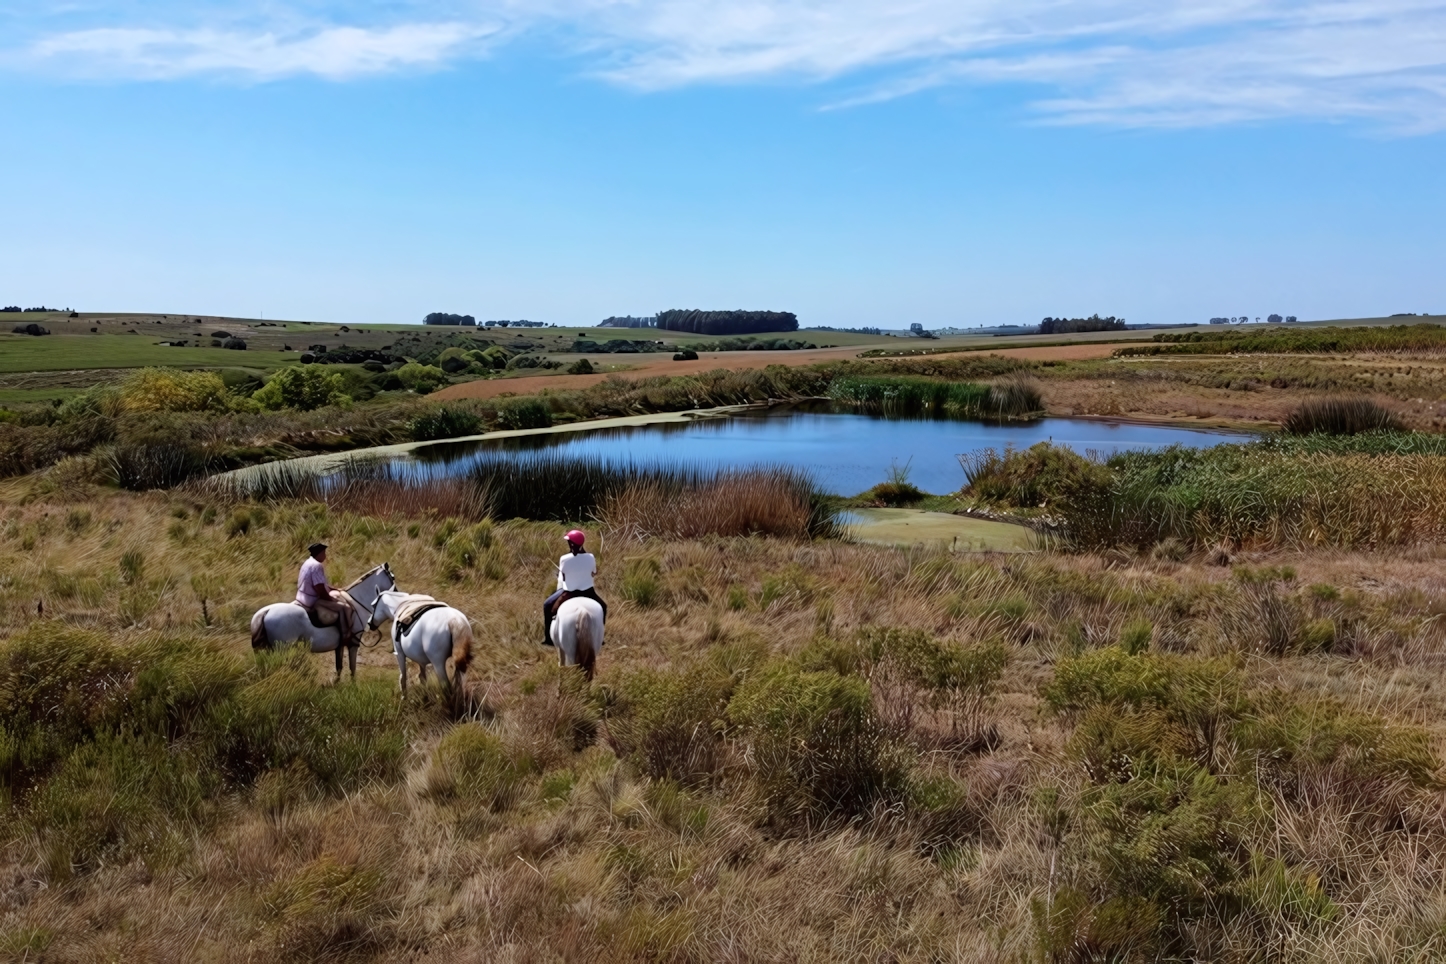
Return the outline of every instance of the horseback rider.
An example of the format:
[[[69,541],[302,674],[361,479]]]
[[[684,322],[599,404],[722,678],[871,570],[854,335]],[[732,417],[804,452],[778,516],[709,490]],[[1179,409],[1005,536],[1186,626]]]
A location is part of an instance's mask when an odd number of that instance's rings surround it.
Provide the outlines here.
[[[359,641],[352,625],[350,608],[342,599],[339,591],[328,584],[324,569],[327,553],[327,544],[315,543],[308,547],[309,558],[303,562],[299,573],[296,603],[311,613],[328,614],[332,619],[312,620],[318,624],[337,625],[342,638],[342,645],[349,646],[354,645]]]
[[[550,628],[557,608],[566,599],[577,596],[583,596],[598,602],[602,609],[605,623],[608,606],[597,594],[593,583],[597,568],[595,555],[584,551],[585,534],[575,529],[568,532],[565,537],[569,551],[560,558],[558,565],[557,591],[547,598],[543,605],[544,623],[544,646],[554,645],[550,637]]]

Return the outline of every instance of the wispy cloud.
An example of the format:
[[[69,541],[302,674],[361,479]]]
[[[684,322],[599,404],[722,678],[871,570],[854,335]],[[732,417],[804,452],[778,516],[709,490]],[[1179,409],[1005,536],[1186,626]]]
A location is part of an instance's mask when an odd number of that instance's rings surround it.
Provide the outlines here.
[[[75,31],[43,38],[28,51],[32,59],[62,66],[72,73],[156,79],[170,79],[199,74],[223,74],[265,81],[306,73],[338,80],[408,68],[429,67],[477,50],[483,39],[497,32],[497,28],[467,23],[421,23],[374,29],[351,26],[336,26],[290,34],[210,29],[173,30],[133,28],[104,28]]]
[[[352,5],[345,13],[321,8],[325,0],[298,0],[284,12],[288,25],[89,26],[41,36],[19,60],[36,65],[81,59],[91,72],[160,79],[210,73],[268,79],[306,73],[333,78],[439,65],[484,51],[509,35],[537,29],[563,42],[593,76],[646,91],[707,83],[798,82],[830,85],[826,101],[844,107],[885,100],[944,85],[1018,85],[1034,91],[1033,109],[1045,120],[1059,123],[1152,126],[1190,126],[1286,118],[1337,120],[1363,119],[1408,132],[1446,129],[1446,0],[896,0],[414,0],[399,7],[410,22],[381,22],[397,5]]]

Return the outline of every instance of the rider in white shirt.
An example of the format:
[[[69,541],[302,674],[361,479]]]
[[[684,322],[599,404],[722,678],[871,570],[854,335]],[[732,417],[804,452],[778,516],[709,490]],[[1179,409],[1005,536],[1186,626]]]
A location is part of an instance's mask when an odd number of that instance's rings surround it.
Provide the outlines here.
[[[561,557],[558,564],[557,591],[544,602],[544,645],[551,646],[550,628],[557,606],[566,599],[575,596],[584,596],[598,602],[602,608],[605,622],[608,605],[597,596],[594,583],[597,567],[594,555],[583,550],[585,535],[579,530],[570,530],[565,537],[570,551]]]

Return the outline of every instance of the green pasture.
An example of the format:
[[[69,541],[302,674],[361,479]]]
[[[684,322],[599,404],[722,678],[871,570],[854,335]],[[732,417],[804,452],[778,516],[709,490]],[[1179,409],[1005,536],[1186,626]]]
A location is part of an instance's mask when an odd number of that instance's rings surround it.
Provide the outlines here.
[[[55,334],[40,337],[2,332],[0,336],[0,372],[53,371],[107,368],[135,368],[151,366],[179,367],[189,369],[243,366],[265,370],[271,370],[297,363],[300,352],[265,351],[161,346],[148,336],[124,334]]]

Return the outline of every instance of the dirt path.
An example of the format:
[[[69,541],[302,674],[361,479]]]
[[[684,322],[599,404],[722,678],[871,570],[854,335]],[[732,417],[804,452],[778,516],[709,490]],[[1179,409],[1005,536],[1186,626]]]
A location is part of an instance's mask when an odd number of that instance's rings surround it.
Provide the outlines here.
[[[855,359],[861,351],[855,346],[784,352],[779,351],[703,352],[697,360],[675,361],[666,354],[640,356],[630,369],[616,373],[625,378],[637,379],[666,375],[697,374],[722,368],[733,370],[755,369],[778,364],[796,366]],[[608,376],[604,374],[584,375],[551,374],[474,381],[453,385],[434,394],[438,400],[483,399],[509,395],[530,395],[545,389],[564,390],[584,388],[602,381]],[[982,354],[1038,361],[1051,360],[1081,360],[1107,358],[1121,343],[1080,344],[1082,345],[1004,348],[988,351]],[[618,360],[618,356],[591,356],[596,365]],[[958,357],[961,353],[951,353],[940,357]]]

